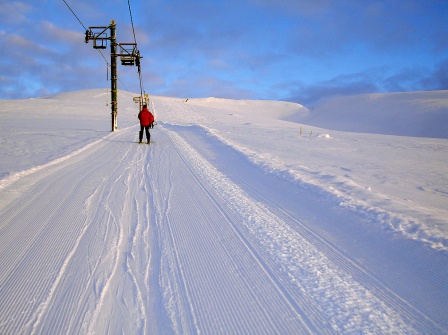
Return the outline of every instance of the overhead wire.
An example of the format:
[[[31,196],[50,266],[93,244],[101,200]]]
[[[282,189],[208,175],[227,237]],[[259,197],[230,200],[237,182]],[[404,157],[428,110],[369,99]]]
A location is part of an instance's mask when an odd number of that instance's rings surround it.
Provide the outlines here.
[[[128,0],[128,5],[130,16],[131,24],[134,38],[134,42],[137,46],[136,34],[135,33],[134,24],[133,20],[131,7],[130,2],[130,0]],[[140,86],[140,98],[143,99],[143,90],[144,92],[140,65],[140,61],[139,59],[138,66],[138,70]]]
[[[79,22],[84,29],[85,30],[87,31],[88,30],[76,14],[68,4],[65,0],[63,0],[63,1],[69,9]],[[105,60],[107,68],[110,66],[110,65],[106,58],[100,49],[97,49],[100,53],[104,60]]]
[[[128,0],[128,4],[131,21],[132,28],[134,39],[135,44],[137,45],[136,36],[134,26],[131,9],[130,0]],[[81,25],[86,31],[88,30],[73,10],[65,0],[63,0],[63,1],[68,8],[78,21]],[[140,92],[141,98],[143,95],[143,85],[140,67],[140,65],[139,64],[138,69],[140,85]],[[110,66],[110,65],[106,58],[100,49],[97,49],[100,53],[104,60],[105,60],[107,68],[107,80],[108,78],[108,70]],[[126,91],[128,91],[126,87],[122,81],[118,78],[119,81]]]
[[[63,0],[66,5],[73,14],[77,19],[82,26],[83,26],[84,30],[88,30],[87,29],[75,13],[68,4],[65,0]]]
[[[65,0],[63,0],[63,1],[72,13],[73,14],[84,29],[86,31],[88,30],[76,14],[68,4]],[[106,81],[108,81],[109,73],[109,64],[107,60],[104,55],[100,49],[96,49],[98,50],[105,61],[106,63]],[[106,98],[106,106],[109,106],[108,101]]]
[[[130,0],[128,0],[128,7],[129,9],[130,17],[132,28],[134,38],[134,42],[137,44],[135,31],[134,26],[132,14],[130,3]]]

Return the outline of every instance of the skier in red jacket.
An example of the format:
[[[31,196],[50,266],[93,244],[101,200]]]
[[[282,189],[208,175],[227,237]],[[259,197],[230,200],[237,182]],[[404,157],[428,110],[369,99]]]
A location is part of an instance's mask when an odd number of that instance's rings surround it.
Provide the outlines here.
[[[142,143],[143,135],[143,129],[145,129],[146,134],[147,144],[151,143],[150,142],[150,137],[149,128],[153,128],[154,117],[152,113],[148,110],[147,105],[145,104],[139,114],[138,117],[140,121],[140,126],[139,139],[139,143]]]

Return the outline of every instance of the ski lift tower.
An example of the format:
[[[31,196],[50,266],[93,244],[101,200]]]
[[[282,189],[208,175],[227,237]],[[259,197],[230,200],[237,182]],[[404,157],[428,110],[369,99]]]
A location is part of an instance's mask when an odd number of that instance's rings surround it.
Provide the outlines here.
[[[117,124],[118,105],[117,90],[117,56],[121,57],[121,64],[126,66],[130,65],[134,66],[134,65],[138,66],[138,70],[140,71],[140,58],[142,58],[139,53],[136,43],[116,43],[116,25],[113,19],[109,26],[92,26],[85,32],[85,43],[89,43],[89,40],[93,40],[93,49],[106,49],[108,40],[110,41],[111,65],[111,106],[112,132],[118,129]],[[107,30],[109,30],[110,36],[107,35]],[[120,52],[116,52],[118,48]]]

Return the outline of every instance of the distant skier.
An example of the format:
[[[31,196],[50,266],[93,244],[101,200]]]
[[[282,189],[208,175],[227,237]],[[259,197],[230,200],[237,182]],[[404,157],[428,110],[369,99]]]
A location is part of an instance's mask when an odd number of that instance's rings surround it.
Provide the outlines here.
[[[140,145],[142,143],[143,135],[143,131],[145,128],[147,143],[148,145],[150,142],[150,135],[149,128],[153,128],[154,117],[152,113],[148,110],[147,105],[145,104],[140,112],[138,116],[140,123],[139,141]]]

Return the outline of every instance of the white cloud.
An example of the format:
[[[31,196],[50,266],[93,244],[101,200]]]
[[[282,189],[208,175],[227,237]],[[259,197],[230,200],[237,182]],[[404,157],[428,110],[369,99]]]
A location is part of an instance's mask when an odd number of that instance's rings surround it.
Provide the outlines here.
[[[21,1],[16,1],[0,0],[0,19],[3,23],[7,23],[16,25],[27,21],[27,14],[33,10],[33,7],[29,4],[25,3]]]

